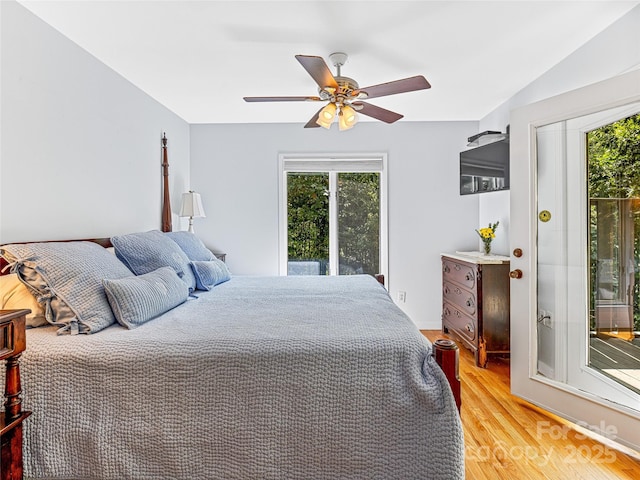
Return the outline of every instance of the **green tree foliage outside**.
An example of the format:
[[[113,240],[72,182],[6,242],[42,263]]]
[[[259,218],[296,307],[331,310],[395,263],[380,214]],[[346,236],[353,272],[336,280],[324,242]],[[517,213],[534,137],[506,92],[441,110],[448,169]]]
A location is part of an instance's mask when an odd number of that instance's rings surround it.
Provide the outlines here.
[[[588,138],[589,182],[590,198],[640,198],[640,113],[589,132]]]
[[[380,204],[379,173],[343,173],[338,176],[338,211],[340,266],[340,274],[352,274],[365,273],[373,275],[380,272],[379,265],[380,250],[379,245],[380,220],[379,216]]]
[[[640,207],[640,145],[640,113],[588,132],[588,158],[589,198],[594,199],[638,199],[638,203],[632,205],[631,211],[633,216],[633,254],[635,277],[633,290],[634,331],[640,331]],[[611,254],[617,262],[625,262],[620,257],[620,241],[618,231],[598,232],[598,212],[595,206],[597,201],[592,200],[590,221],[591,231],[591,285],[596,285],[596,274],[598,263],[598,238],[601,242],[608,236],[606,240],[613,248]],[[619,218],[620,209],[611,209],[609,225],[618,225],[623,219]],[[591,306],[593,312],[595,299],[593,294]]]
[[[329,244],[329,177],[327,173],[308,174],[304,173],[288,173],[288,257],[290,261],[321,261],[321,268],[320,274],[324,275],[328,274]]]
[[[379,237],[380,221],[379,214],[380,198],[379,173],[339,173],[338,178],[338,241],[340,274],[379,273]],[[288,173],[288,261],[315,261],[320,263],[320,275],[328,275],[329,251],[329,175],[325,173]]]

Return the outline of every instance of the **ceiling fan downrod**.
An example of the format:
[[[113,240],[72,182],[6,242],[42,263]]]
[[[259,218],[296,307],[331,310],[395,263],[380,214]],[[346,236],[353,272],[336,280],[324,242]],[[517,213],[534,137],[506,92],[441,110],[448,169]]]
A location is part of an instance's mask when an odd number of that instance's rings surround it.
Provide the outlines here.
[[[341,67],[346,63],[348,56],[346,53],[340,52],[335,52],[331,54],[330,53],[329,58],[332,63],[336,68],[337,72],[337,76],[340,77],[341,75]]]

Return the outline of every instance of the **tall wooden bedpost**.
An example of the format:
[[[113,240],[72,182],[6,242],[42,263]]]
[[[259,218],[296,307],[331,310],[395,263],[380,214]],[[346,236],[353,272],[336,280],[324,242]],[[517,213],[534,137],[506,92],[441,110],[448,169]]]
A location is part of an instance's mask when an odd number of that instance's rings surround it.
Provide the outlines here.
[[[459,372],[459,352],[456,343],[451,340],[441,338],[436,340],[433,345],[433,355],[445,374],[454,396],[458,411],[460,411],[461,405],[461,398]]]
[[[167,149],[167,142],[166,133],[163,133],[162,142],[163,159],[162,163],[163,175],[163,193],[162,216],[162,224],[161,228],[163,232],[168,232],[172,231],[172,220],[170,202],[169,181],[169,177],[168,166],[169,168]]]

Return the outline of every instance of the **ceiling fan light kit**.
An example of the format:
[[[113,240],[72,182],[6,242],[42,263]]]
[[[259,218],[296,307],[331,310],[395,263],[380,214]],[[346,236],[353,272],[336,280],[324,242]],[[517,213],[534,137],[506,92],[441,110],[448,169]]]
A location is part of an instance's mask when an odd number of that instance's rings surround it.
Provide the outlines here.
[[[317,112],[305,126],[305,128],[323,127],[329,129],[337,116],[340,131],[347,130],[353,127],[358,121],[357,111],[364,115],[380,120],[386,123],[393,123],[404,116],[362,101],[362,99],[378,97],[430,88],[429,82],[422,76],[417,76],[368,87],[360,88],[356,80],[341,75],[341,68],[347,60],[347,54],[340,52],[330,54],[329,59],[337,69],[337,75],[333,77],[323,58],[316,56],[296,55],[296,58],[314,80],[319,88],[319,96],[251,97],[243,97],[246,102],[301,101],[329,101],[326,105]]]

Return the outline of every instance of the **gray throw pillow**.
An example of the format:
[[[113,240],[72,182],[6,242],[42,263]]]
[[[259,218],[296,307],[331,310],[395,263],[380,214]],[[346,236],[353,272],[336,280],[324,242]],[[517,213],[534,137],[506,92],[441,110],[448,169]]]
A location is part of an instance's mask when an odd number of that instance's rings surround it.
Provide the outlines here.
[[[116,256],[136,275],[146,274],[165,266],[171,266],[192,292],[196,288],[196,282],[189,263],[189,259],[177,243],[158,230],[111,237],[111,241],[115,249]]]
[[[227,281],[232,277],[225,263],[218,259],[215,259],[210,261],[194,261],[190,263],[196,279],[197,289],[208,291],[214,286]]]
[[[122,325],[130,329],[134,328],[148,321],[185,302],[189,294],[189,290],[187,286],[177,275],[171,267],[163,267],[143,275],[114,280],[104,280],[103,284],[111,307],[118,322]]]
[[[196,235],[187,231],[178,231],[174,232],[167,232],[164,234],[177,243],[191,261],[209,261],[215,259],[215,256]]]

